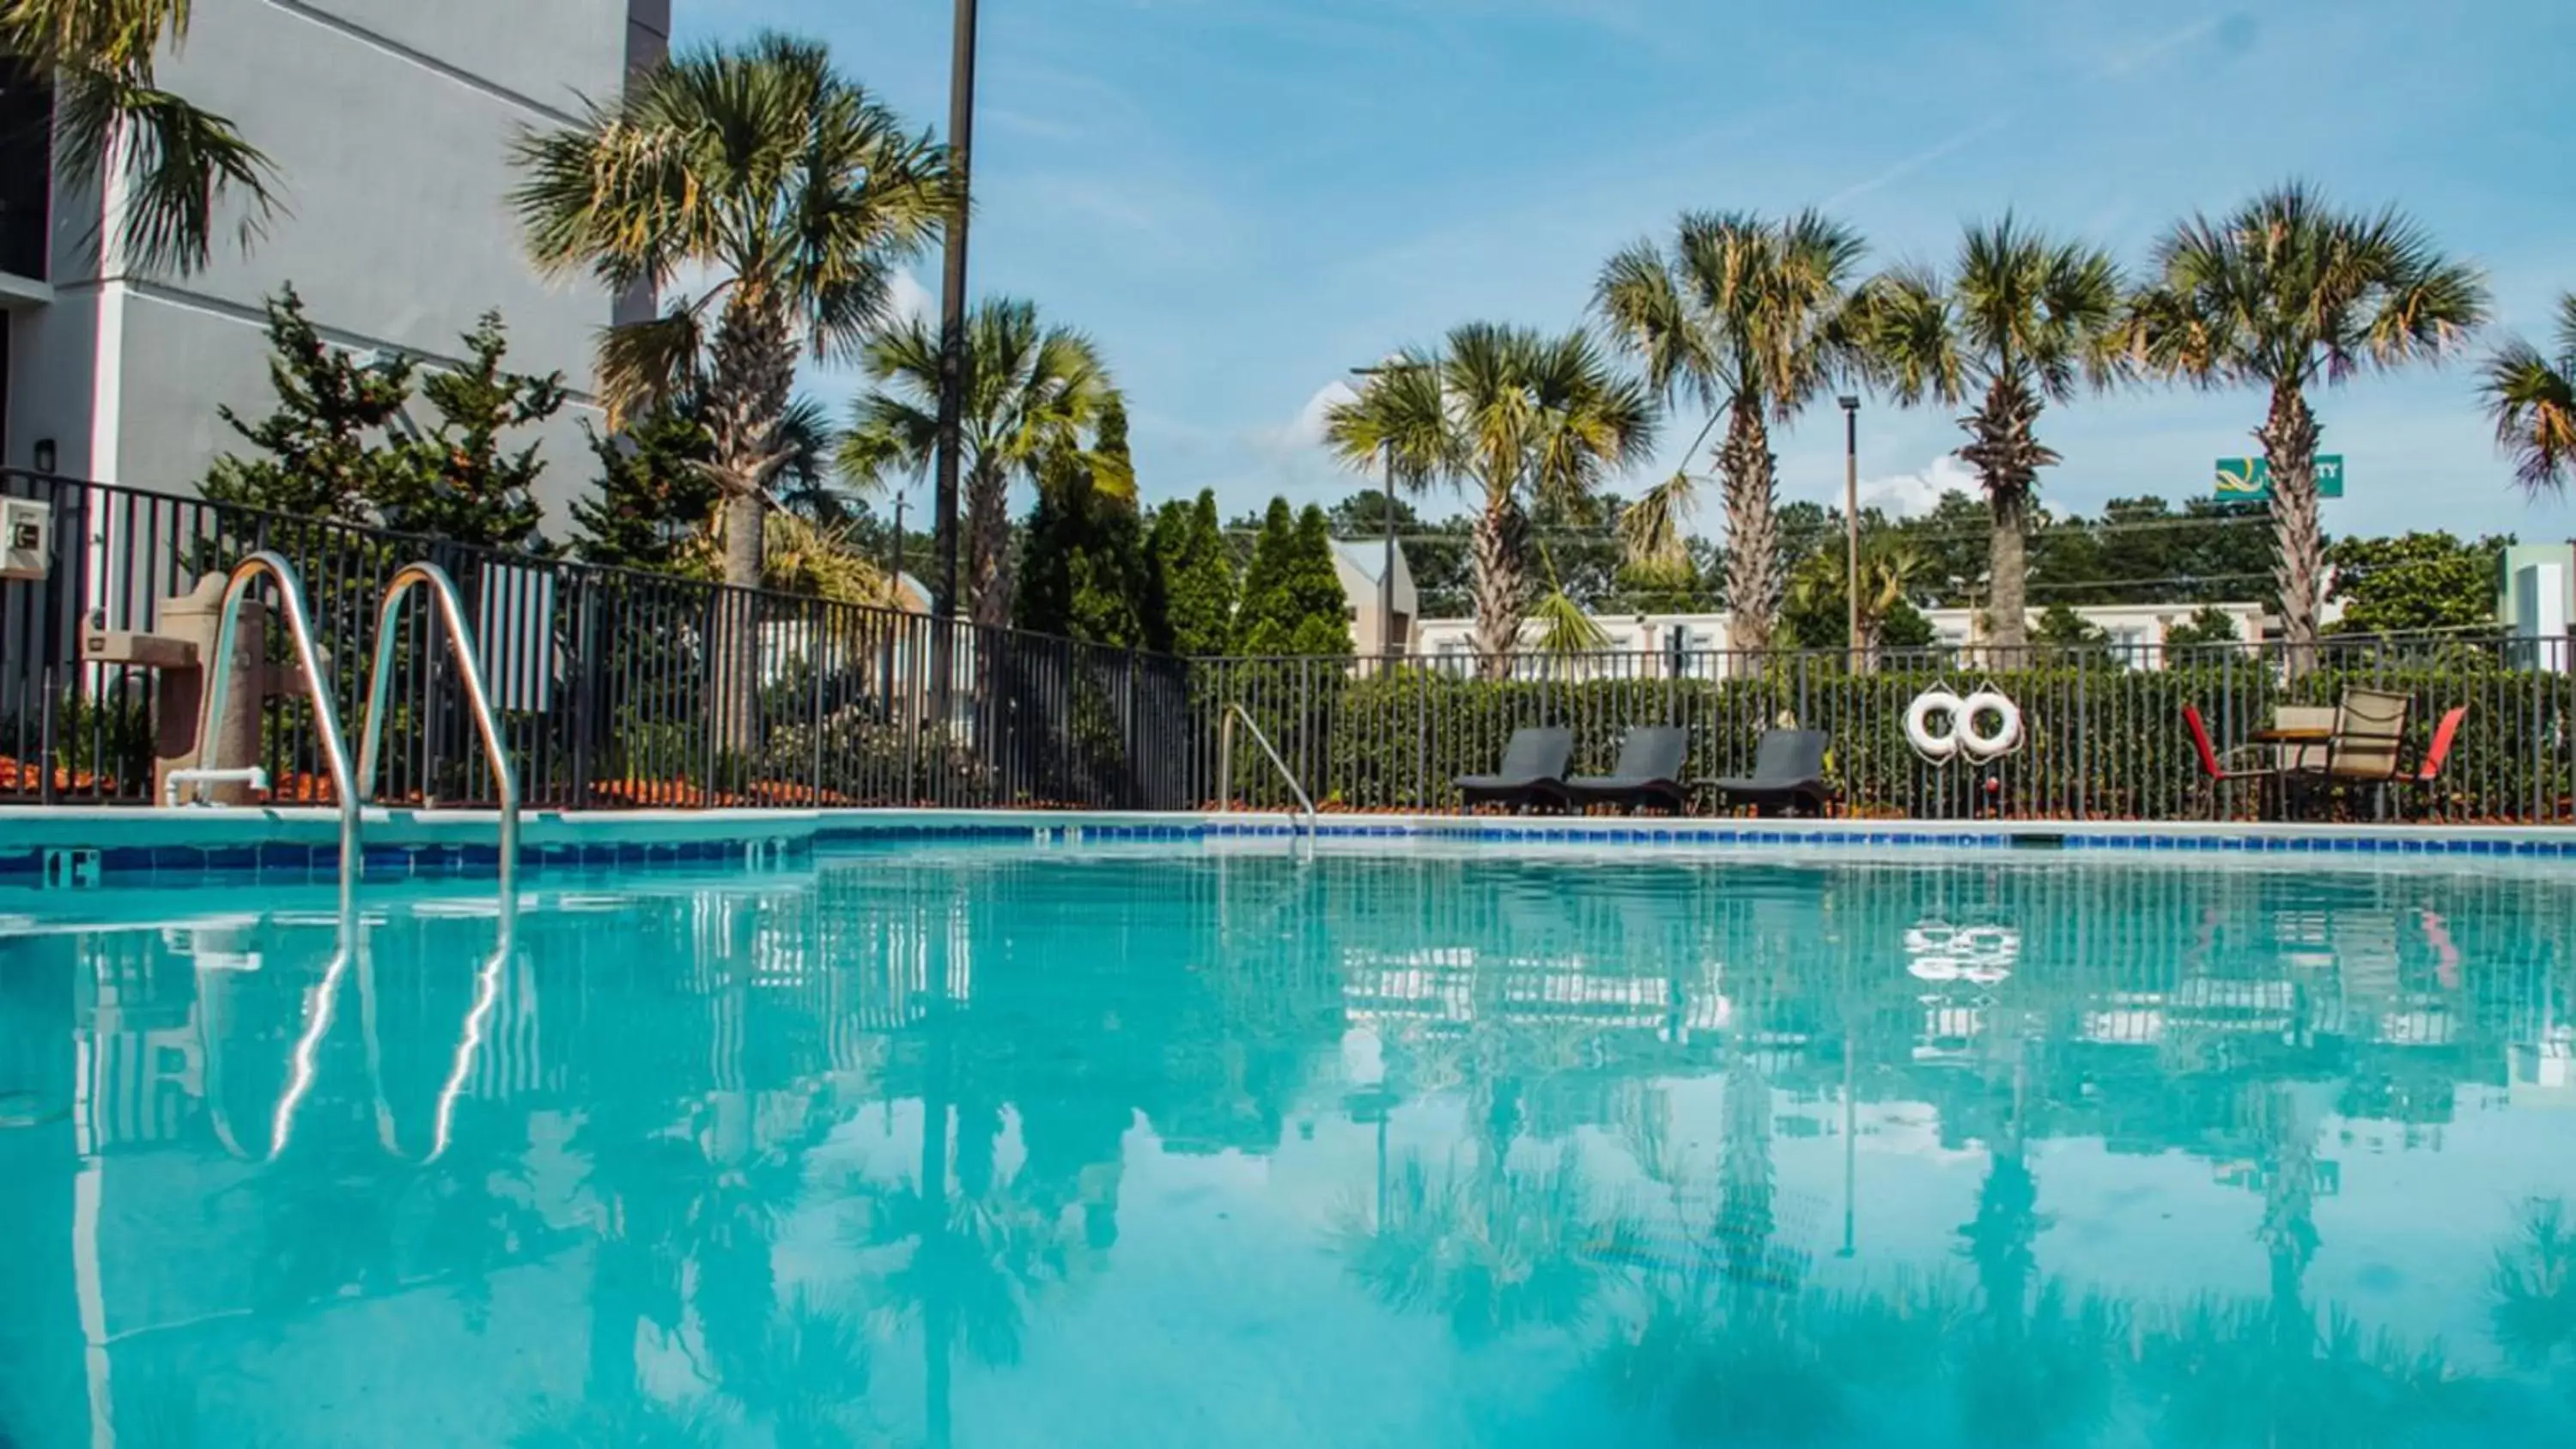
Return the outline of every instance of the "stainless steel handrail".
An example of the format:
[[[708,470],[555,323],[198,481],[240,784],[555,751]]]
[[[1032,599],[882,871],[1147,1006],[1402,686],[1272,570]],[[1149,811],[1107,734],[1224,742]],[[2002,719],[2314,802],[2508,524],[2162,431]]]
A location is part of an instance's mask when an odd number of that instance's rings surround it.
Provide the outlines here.
[[[1233,799],[1231,787],[1232,775],[1233,731],[1238,721],[1245,727],[1286,782],[1302,808],[1309,838],[1313,839],[1318,829],[1318,812],[1300,781],[1241,703],[1229,704],[1223,719],[1220,734],[1220,810],[1231,812]]]
[[[240,607],[252,585],[263,572],[275,580],[339,803],[341,883],[344,897],[352,887],[359,862],[358,846],[360,806],[344,739],[325,684],[303,589],[292,563],[274,551],[260,550],[244,558],[230,573],[211,658],[205,661],[209,676],[199,731],[201,772],[220,768],[215,758],[229,687]],[[201,773],[194,786],[198,803],[205,804],[210,783]]]
[[[393,667],[401,605],[414,587],[429,587],[446,626],[451,656],[457,668],[487,756],[500,809],[499,859],[501,891],[506,900],[513,892],[518,855],[520,805],[517,784],[486,689],[474,639],[455,585],[443,569],[430,562],[415,562],[396,571],[383,596],[377,620],[377,644],[357,774],[370,798],[375,786]]]

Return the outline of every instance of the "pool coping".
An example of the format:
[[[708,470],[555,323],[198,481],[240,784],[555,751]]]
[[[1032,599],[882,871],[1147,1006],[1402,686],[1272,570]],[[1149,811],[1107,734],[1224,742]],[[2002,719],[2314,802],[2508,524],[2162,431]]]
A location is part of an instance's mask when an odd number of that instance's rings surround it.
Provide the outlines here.
[[[2364,857],[2500,857],[2576,860],[2576,828],[2557,826],[2326,825],[2224,822],[1794,820],[1353,814],[1322,816],[1313,832],[1319,841],[1343,843],[1610,845],[1675,849],[2041,851]],[[767,866],[809,856],[820,847],[935,841],[1013,842],[1055,848],[1097,843],[1296,841],[1308,833],[1299,818],[1276,812],[1093,812],[909,809],[529,811],[522,818],[522,870],[591,869],[683,864]],[[337,873],[339,815],[328,807],[231,808],[0,807],[0,880],[45,884],[180,883],[202,877],[304,879]],[[367,880],[496,873],[498,816],[491,810],[370,809],[362,814],[363,874]]]

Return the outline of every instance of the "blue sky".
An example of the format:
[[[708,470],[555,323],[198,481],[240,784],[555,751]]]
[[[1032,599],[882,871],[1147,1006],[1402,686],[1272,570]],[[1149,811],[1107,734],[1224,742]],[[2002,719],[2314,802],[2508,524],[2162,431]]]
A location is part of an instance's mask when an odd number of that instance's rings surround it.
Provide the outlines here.
[[[1678,0],[984,0],[973,252],[975,291],[1020,294],[1098,338],[1132,401],[1140,476],[1149,499],[1214,487],[1231,512],[1278,494],[1327,503],[1357,485],[1311,443],[1318,396],[1349,368],[1477,317],[1561,328],[1578,321],[1601,259],[1689,208],[1831,208],[1872,238],[1875,261],[1948,258],[1961,222],[2011,210],[2141,259],[2159,226],[2193,208],[2220,210],[2287,176],[2310,177],[2349,204],[2401,203],[2491,276],[2499,329],[2541,333],[2558,290],[2576,289],[2576,92],[2565,84],[2576,11],[2566,0],[2251,0],[2205,7],[2076,0],[1848,0],[1836,6],[1689,5]],[[2360,382],[2318,401],[2329,450],[2347,456],[2351,496],[2327,509],[2336,533],[2435,527],[2561,539],[2576,533],[2576,507],[2525,503],[2495,452],[2465,364]],[[2053,410],[2041,432],[2067,459],[2042,484],[2052,506],[2088,511],[2112,496],[2205,492],[2212,458],[2247,452],[2261,396],[2152,390]],[[939,0],[678,0],[682,43],[776,27],[825,38],[845,67],[921,126],[945,120],[949,6]],[[1887,503],[1923,495],[1925,480],[1963,482],[1948,414],[1870,406],[1862,420],[1864,489]],[[1784,497],[1839,497],[1840,425],[1819,410],[1779,442]],[[1673,466],[1701,420],[1670,422],[1662,461],[1628,486]],[[807,389],[841,406],[856,381],[808,369]]]

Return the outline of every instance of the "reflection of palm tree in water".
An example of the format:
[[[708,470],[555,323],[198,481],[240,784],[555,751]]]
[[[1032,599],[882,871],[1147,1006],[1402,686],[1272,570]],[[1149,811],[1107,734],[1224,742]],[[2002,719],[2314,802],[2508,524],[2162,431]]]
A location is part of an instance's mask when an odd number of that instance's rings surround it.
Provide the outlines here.
[[[2516,1367],[2528,1370],[2546,1369],[2559,1360],[2564,1350],[2576,1349],[2576,1224],[2570,1223],[2563,1198],[2532,1199],[2523,1206],[2516,1245],[2498,1251],[2491,1279],[2493,1333]],[[2569,1403],[2576,1404],[2576,1355],[2570,1355],[2561,1370],[2562,1386]]]
[[[2052,1220],[2038,1209],[2038,1182],[2028,1160],[2026,1129],[2030,1089],[2024,1043],[2016,1043],[2011,1107],[2003,1130],[1989,1148],[1989,1169],[1980,1190],[1975,1218],[1958,1230],[1978,1283],[1978,1313],[1958,1346],[1954,1386],[1963,1429],[1981,1444],[2036,1444],[2089,1436],[2108,1410],[2123,1309],[2096,1298],[2070,1301],[2061,1285],[2042,1279],[2036,1241]]]
[[[1775,1231],[1772,1090],[1748,1030],[1729,1043],[1724,1085],[1725,1125],[1720,1169],[1721,1197],[1716,1233],[1725,1260],[1725,1281],[1731,1290],[1781,1289],[1794,1292],[1798,1272],[1791,1255],[1772,1246]]]

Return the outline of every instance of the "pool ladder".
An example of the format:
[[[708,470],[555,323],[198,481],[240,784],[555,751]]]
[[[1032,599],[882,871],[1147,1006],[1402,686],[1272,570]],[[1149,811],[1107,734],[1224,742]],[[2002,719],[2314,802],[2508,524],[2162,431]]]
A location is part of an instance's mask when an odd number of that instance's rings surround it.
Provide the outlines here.
[[[1318,813],[1307,791],[1264,733],[1239,701],[1227,705],[1220,731],[1220,810],[1229,812],[1233,808],[1232,771],[1234,730],[1238,722],[1244,727],[1285,781],[1300,805],[1308,840],[1313,842],[1318,832]]]
[[[398,569],[381,599],[377,617],[376,649],[361,751],[355,772],[324,679],[301,580],[289,560],[265,549],[243,558],[229,576],[213,648],[199,738],[204,743],[201,768],[171,772],[166,782],[174,802],[178,785],[194,785],[196,803],[204,804],[211,784],[239,781],[265,782],[257,767],[224,769],[215,758],[237,640],[241,603],[263,573],[275,582],[340,807],[340,885],[344,900],[352,893],[360,866],[359,833],[361,810],[371,799],[378,766],[402,605],[414,588],[428,588],[445,624],[450,648],[490,768],[499,810],[499,873],[504,900],[513,896],[518,853],[520,804],[517,783],[501,737],[461,599],[450,577],[434,563],[416,562]]]

